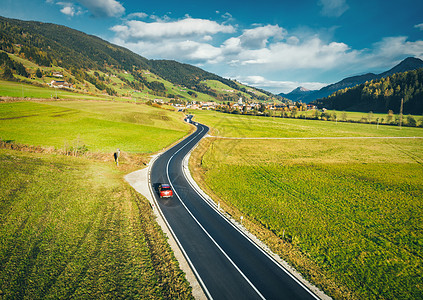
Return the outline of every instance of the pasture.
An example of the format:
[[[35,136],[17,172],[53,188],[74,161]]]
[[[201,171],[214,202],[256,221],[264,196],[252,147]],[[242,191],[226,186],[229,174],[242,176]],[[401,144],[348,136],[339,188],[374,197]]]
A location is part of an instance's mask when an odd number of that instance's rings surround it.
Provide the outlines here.
[[[66,90],[45,87],[41,87],[29,84],[0,80],[0,95],[4,97],[21,98],[34,98],[51,99],[55,98],[68,99],[93,100],[100,100],[105,98],[110,99],[109,95],[100,97],[95,95],[82,94]]]
[[[208,125],[211,129],[211,134],[215,136],[234,137],[269,137],[273,138],[308,137],[376,137],[390,136],[395,137],[403,136],[408,137],[419,136],[423,136],[423,130],[419,128],[403,127],[383,125],[370,124],[350,123],[299,119],[281,118],[277,118],[257,116],[249,116],[219,113],[211,111],[205,111],[191,110],[190,113],[194,114],[196,121]]]
[[[98,298],[159,299],[192,298],[191,290],[167,242],[166,237],[156,222],[148,200],[138,194],[123,180],[123,176],[131,170],[138,169],[149,153],[157,152],[189,133],[190,126],[181,121],[182,115],[172,111],[136,104],[93,101],[46,101],[42,102],[0,102],[0,145],[10,148],[21,148],[32,152],[6,149],[0,149],[0,299],[55,299],[72,298],[85,299]],[[60,155],[64,149],[76,148],[88,151],[88,155],[75,157]],[[112,161],[112,154],[119,147],[122,160],[118,168]]]
[[[49,154],[40,154],[0,149],[0,261],[0,299],[88,299],[97,298],[108,299],[125,298],[132,299],[191,298],[190,288],[184,277],[162,231],[155,221],[148,200],[138,195],[122,178],[124,174],[112,165],[84,158],[65,157]]]
[[[423,287],[420,280],[423,276],[423,187],[423,139],[393,139],[385,138],[371,139],[358,137],[376,137],[423,136],[423,129],[368,125],[303,120],[237,116],[198,111],[194,120],[213,126],[214,132],[220,135],[244,137],[357,137],[353,139],[231,139],[209,138],[197,149],[190,166],[201,171],[197,177],[205,189],[214,193],[235,219],[244,216],[244,224],[254,232],[278,253],[334,298],[369,299],[415,299],[423,297]]]
[[[146,105],[138,105],[125,103],[70,101],[55,101],[53,102],[13,102],[0,104],[0,137],[4,140],[12,140],[19,143],[62,149],[71,146],[78,147],[85,146],[89,152],[111,152],[119,148],[123,151],[133,153],[150,153],[158,151],[181,138],[189,132],[189,126],[180,121],[182,115],[172,111],[150,107]]]

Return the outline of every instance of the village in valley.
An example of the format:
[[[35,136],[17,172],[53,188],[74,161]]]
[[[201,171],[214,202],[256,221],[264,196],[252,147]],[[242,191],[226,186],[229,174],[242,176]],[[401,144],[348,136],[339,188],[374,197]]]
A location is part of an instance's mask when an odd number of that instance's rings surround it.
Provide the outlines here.
[[[252,114],[257,115],[272,114],[272,112],[286,112],[309,111],[314,110],[317,108],[315,105],[298,102],[295,103],[291,101],[288,101],[284,103],[268,102],[267,103],[261,102],[254,102],[244,101],[241,97],[237,103],[229,102],[225,102],[219,103],[211,101],[209,102],[199,102],[195,101],[185,104],[172,103],[172,105],[180,111],[187,109],[210,110],[214,110],[228,113],[241,114]],[[163,100],[159,99],[155,99],[155,103],[156,102],[163,104]]]

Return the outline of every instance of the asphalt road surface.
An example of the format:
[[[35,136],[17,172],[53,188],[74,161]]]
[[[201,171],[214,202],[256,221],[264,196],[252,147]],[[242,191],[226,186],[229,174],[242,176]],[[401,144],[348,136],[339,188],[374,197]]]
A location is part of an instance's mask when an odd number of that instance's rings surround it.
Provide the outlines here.
[[[293,277],[216,211],[190,186],[182,171],[182,160],[208,131],[208,127],[198,124],[197,131],[161,155],[152,165],[150,178],[152,187],[159,206],[178,243],[191,266],[205,293],[209,299],[318,299],[315,295]],[[170,183],[174,192],[174,198],[159,199],[157,188],[160,183]]]

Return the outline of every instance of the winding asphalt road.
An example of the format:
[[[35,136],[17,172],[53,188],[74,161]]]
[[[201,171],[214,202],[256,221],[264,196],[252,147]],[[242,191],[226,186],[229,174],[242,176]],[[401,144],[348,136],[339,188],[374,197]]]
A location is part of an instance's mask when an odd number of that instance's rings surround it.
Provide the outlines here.
[[[311,291],[293,277],[214,209],[190,186],[182,171],[182,160],[208,131],[208,127],[198,124],[196,132],[161,155],[154,163],[151,169],[150,179],[154,194],[164,217],[208,298],[213,299],[318,299]],[[159,183],[170,183],[174,192],[174,198],[160,199],[157,193],[157,188]]]

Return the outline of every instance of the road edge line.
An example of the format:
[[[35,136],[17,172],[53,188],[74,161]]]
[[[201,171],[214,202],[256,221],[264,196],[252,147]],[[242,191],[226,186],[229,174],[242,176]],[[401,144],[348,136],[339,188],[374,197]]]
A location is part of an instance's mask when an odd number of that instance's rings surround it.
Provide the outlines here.
[[[163,215],[151,188],[151,182],[150,175],[151,169],[156,159],[164,152],[160,152],[159,154],[153,156],[146,168],[132,172],[124,176],[124,178],[135,190],[146,198],[150,202],[153,212],[156,217],[156,221],[168,238],[167,242],[170,246],[179,264],[179,268],[185,273],[185,277],[192,289],[192,294],[194,298],[199,300],[208,299],[196,275],[192,268],[192,264],[188,261],[185,253],[181,248],[179,241],[175,237],[169,225]],[[145,178],[143,179],[141,184],[147,185],[148,193],[145,190],[145,185],[142,189],[138,185],[140,176]]]
[[[307,289],[311,295],[318,299],[327,300],[332,299],[316,286],[311,283],[304,278],[301,273],[296,270],[278,255],[272,251],[267,245],[250,232],[243,226],[219,208],[209,195],[203,191],[191,175],[188,164],[191,153],[195,150],[199,143],[197,143],[185,157],[182,162],[182,171],[188,182],[207,204],[211,207],[223,218],[244,236],[254,245],[265,254],[290,276],[301,285]]]

